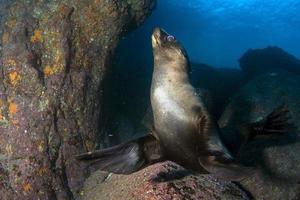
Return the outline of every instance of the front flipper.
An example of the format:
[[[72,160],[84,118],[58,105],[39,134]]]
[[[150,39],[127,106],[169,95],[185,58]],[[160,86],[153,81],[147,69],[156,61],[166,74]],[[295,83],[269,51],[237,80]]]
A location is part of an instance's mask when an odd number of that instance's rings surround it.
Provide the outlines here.
[[[76,160],[77,159],[86,163],[90,166],[93,166],[94,168],[118,174],[129,174],[139,170],[149,165],[163,160],[164,156],[159,142],[153,135],[148,135],[143,137],[130,141],[126,143],[115,146],[108,148],[99,150],[92,152],[84,153],[76,156]]]

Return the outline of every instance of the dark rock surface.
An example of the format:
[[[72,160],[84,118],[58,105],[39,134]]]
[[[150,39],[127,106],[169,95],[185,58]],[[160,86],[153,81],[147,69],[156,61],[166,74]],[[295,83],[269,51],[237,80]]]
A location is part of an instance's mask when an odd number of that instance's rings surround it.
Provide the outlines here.
[[[242,186],[248,190],[253,195],[255,199],[299,199],[300,191],[299,180],[300,182],[300,145],[299,138],[300,134],[299,130],[300,124],[300,109],[299,105],[300,101],[300,75],[298,75],[280,70],[275,70],[268,73],[263,74],[250,81],[233,96],[231,101],[225,110],[219,122],[222,129],[226,127],[229,129],[247,123],[256,121],[264,117],[281,104],[284,103],[291,113],[292,121],[299,128],[286,135],[269,138],[262,137],[255,140],[250,143],[244,148],[240,154],[241,161],[246,165],[253,166],[258,166],[259,171],[250,178],[242,182]],[[233,140],[236,136],[232,134],[234,132],[224,132],[224,137],[232,141],[227,141],[230,147],[234,147],[237,142]]]
[[[0,95],[0,185],[1,199],[69,199],[80,198],[79,190],[87,173],[83,166],[74,160],[72,156],[80,152],[92,150],[99,144],[98,138],[105,134],[105,111],[102,98],[105,94],[104,83],[109,62],[113,51],[121,35],[142,23],[149,14],[154,5],[154,1],[144,0],[110,0],[82,1],[78,0],[44,1],[19,0],[10,2],[9,8],[5,8],[5,1],[0,1],[1,54]]]
[[[233,69],[217,68],[209,66],[205,64],[197,63],[191,63],[191,82],[195,88],[202,92],[202,96],[213,116],[218,119],[222,113],[224,108],[228,102],[229,98],[243,85],[244,81],[244,77],[242,71],[238,69]]]
[[[215,178],[209,175],[193,175],[176,164],[169,162],[164,162],[153,165],[131,175],[114,175],[116,174],[107,175],[103,178],[105,174],[99,171],[95,172],[85,183],[84,189],[82,192],[85,200],[110,200],[114,199],[131,200],[196,200],[200,199],[211,200],[229,200],[233,199],[238,200],[247,200],[251,198],[246,193],[233,183],[215,179]]]
[[[278,47],[274,46],[270,46],[263,49],[250,49],[239,59],[239,63],[242,70],[244,71],[248,78],[255,76],[273,69],[283,69],[288,71],[294,73],[300,74],[300,60]]]

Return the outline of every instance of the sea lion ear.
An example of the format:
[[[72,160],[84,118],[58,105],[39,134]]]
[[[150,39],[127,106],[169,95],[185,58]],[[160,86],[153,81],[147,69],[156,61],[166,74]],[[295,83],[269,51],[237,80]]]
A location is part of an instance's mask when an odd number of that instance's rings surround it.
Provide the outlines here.
[[[168,41],[171,42],[175,41],[175,37],[171,35],[168,35],[167,38]]]

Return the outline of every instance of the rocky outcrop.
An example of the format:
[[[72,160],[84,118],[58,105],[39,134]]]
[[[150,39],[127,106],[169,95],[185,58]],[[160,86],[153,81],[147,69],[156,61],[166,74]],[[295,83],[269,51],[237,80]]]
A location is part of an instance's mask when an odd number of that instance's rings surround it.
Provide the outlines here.
[[[194,87],[201,91],[202,97],[209,109],[213,116],[218,119],[222,113],[230,97],[243,85],[244,81],[244,76],[241,70],[237,69],[233,69],[219,68],[212,67],[205,64],[197,63],[191,63],[191,81]]]
[[[300,74],[300,60],[295,57],[292,55],[286,52],[282,49],[278,47],[274,46],[270,46],[263,49],[251,49],[246,52],[239,60],[239,63],[241,68],[245,73],[248,78],[250,78],[265,72],[275,69],[281,69],[286,70],[290,72]]]
[[[183,200],[181,199],[192,200],[204,199],[215,200],[220,199],[225,200],[229,199],[244,200],[251,199],[248,195],[236,185],[233,183],[215,179],[214,177],[207,175],[194,175],[174,163],[168,162],[156,164],[130,175],[106,175],[106,178],[103,178],[103,172],[98,171],[86,181],[83,192],[84,200],[95,200],[99,199],[106,200],[116,199],[133,200]]]
[[[299,184],[300,176],[300,144],[299,140],[300,114],[299,104],[300,100],[300,90],[299,86],[300,82],[300,76],[280,70],[273,70],[271,72],[258,76],[249,82],[235,94],[222,116],[219,122],[220,126],[226,130],[240,126],[244,124],[257,121],[268,115],[274,109],[283,103],[289,109],[292,121],[298,128],[285,135],[269,138],[261,137],[254,140],[244,147],[239,156],[241,160],[245,165],[252,166],[257,166],[259,170],[248,179],[244,180],[241,184],[246,189],[253,195],[255,199],[298,199],[300,194],[300,188]],[[233,139],[240,138],[232,133],[238,132],[225,132],[223,138],[226,138],[228,146],[234,148],[235,144],[240,142]]]
[[[1,13],[1,32],[0,118],[0,183],[1,199],[69,199],[80,198],[79,189],[84,179],[88,173],[82,165],[73,159],[74,154],[85,151],[92,150],[102,142],[98,140],[105,132],[105,111],[103,101],[105,94],[104,82],[111,56],[120,36],[132,28],[142,23],[149,14],[154,5],[154,1],[144,0],[135,0],[109,1],[103,0],[89,1],[72,0],[50,1],[21,1],[10,1],[8,9],[0,9]]]

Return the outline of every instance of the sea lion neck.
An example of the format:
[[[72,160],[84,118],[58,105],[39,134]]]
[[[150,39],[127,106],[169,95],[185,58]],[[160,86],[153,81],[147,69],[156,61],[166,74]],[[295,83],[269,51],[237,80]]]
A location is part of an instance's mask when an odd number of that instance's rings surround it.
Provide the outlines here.
[[[163,83],[169,85],[178,85],[189,82],[188,67],[182,66],[182,64],[176,63],[165,63],[163,64],[156,64],[154,65],[153,78],[153,83]]]

